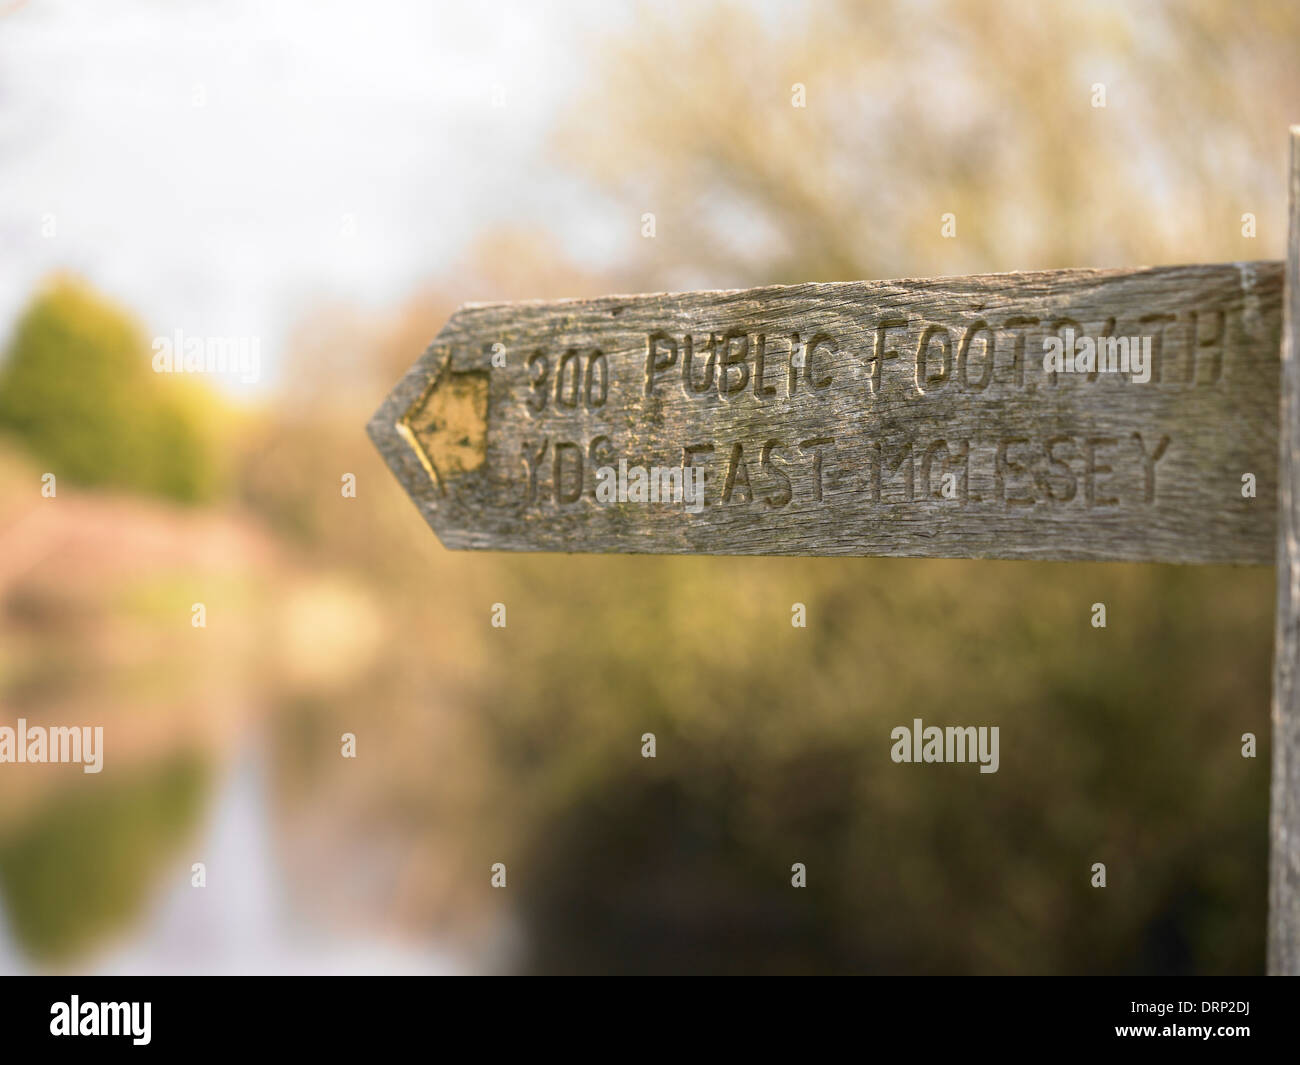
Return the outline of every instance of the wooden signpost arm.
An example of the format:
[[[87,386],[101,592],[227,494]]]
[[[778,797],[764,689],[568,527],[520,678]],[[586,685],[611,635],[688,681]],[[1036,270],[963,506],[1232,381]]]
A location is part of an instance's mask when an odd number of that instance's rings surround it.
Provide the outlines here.
[[[444,544],[451,548],[635,553],[887,556],[1271,564],[1275,561],[1278,370],[1284,267],[1279,261],[776,286],[747,290],[466,306],[457,312],[369,423],[371,436]],[[631,474],[698,471],[704,491],[698,505],[601,491]],[[1072,346],[1076,336],[1095,346],[1087,370],[1060,373],[1045,362],[1050,341]],[[1258,495],[1241,492],[1245,473],[1258,480]]]

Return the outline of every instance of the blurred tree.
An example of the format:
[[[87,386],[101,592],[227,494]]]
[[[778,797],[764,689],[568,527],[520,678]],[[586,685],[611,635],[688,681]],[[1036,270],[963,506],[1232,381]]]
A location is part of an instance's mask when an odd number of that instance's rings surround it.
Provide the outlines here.
[[[633,218],[656,213],[657,236],[643,240],[629,221],[628,258],[640,265],[650,289],[921,276],[989,271],[1279,257],[1285,244],[1285,136],[1300,86],[1294,51],[1300,35],[1300,7],[1287,3],[1038,4],[1024,0],[937,0],[932,4],[840,2],[766,11],[725,1],[693,8],[689,19],[647,6],[634,32],[602,41],[591,86],[558,134],[555,152]],[[1258,238],[1242,237],[1243,212],[1258,215]],[[941,236],[941,214],[956,214],[956,238]],[[1105,85],[1105,107],[1097,106],[1096,85]]]
[[[210,392],[188,379],[162,378],[152,373],[148,341],[130,316],[82,282],[60,276],[36,294],[19,321],[0,375],[0,428],[13,433],[55,475],[73,484],[122,488],[185,502],[208,501],[218,494],[222,480],[216,433],[220,404]]]

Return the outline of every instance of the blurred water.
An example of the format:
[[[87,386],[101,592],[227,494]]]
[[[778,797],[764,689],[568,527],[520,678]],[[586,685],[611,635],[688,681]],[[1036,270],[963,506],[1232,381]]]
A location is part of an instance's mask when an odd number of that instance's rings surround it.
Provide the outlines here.
[[[3,905],[0,902],[0,975],[12,975],[23,971],[17,946],[14,943],[10,933]]]
[[[464,964],[430,947],[403,945],[303,926],[285,892],[271,831],[267,759],[263,750],[254,744],[245,751],[223,778],[205,830],[177,859],[141,922],[121,941],[75,969],[100,974],[299,974],[418,973],[447,974],[464,970]],[[25,958],[10,934],[0,902],[0,974],[9,975],[41,971],[40,967]],[[191,864],[200,860],[206,863],[207,887],[192,887]]]

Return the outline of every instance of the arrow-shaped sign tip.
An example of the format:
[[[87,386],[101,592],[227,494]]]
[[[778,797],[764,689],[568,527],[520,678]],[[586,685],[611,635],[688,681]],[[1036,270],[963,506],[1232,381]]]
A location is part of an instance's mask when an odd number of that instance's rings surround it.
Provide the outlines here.
[[[451,480],[482,467],[487,454],[488,374],[486,370],[455,371],[451,351],[434,345],[421,357],[389,395],[367,425],[368,434],[406,490],[415,498],[427,515],[436,497],[445,496]]]

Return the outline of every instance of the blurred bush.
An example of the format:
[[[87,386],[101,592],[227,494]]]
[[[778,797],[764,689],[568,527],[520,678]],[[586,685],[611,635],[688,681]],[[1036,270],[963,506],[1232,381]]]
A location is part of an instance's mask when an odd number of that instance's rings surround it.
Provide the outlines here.
[[[80,280],[64,277],[55,280],[35,296],[18,323],[0,374],[0,428],[18,437],[47,470],[72,484],[121,488],[189,503],[212,500],[223,485],[217,434],[218,400],[191,380],[158,377],[150,368],[150,345],[136,321]]]
[[[510,627],[497,634],[477,711],[492,738],[504,805],[513,810],[508,846],[530,949],[527,965],[539,972],[864,972],[903,973],[1256,972],[1262,963],[1265,898],[1271,573],[1266,569],[900,560],[588,559],[516,560],[501,596],[510,603]],[[928,725],[999,725],[1002,764],[992,776],[968,766],[893,764],[889,731],[918,717]],[[1108,603],[1109,628],[1090,627],[1090,603]],[[1090,887],[1090,867],[1098,860],[1109,868],[1106,890]],[[809,629],[789,626],[792,602],[808,605]],[[1260,737],[1258,758],[1241,757],[1241,735]],[[808,868],[808,888],[791,889],[791,864]],[[644,732],[656,734],[657,757],[640,755]]]

